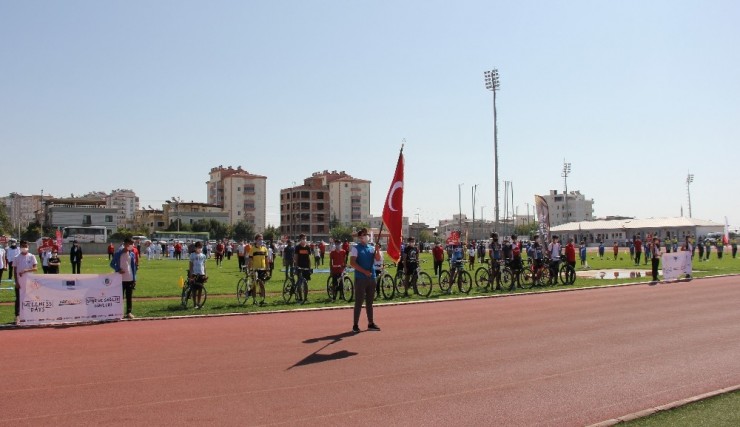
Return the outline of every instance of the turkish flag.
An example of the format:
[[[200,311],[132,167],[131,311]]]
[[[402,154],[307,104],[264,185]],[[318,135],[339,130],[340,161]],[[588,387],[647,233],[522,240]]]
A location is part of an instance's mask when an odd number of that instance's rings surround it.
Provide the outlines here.
[[[401,255],[400,250],[401,246],[402,234],[403,200],[404,170],[404,159],[401,151],[398,161],[394,176],[389,190],[387,196],[383,211],[382,218],[383,222],[389,233],[387,252],[388,256],[396,262],[398,262]]]

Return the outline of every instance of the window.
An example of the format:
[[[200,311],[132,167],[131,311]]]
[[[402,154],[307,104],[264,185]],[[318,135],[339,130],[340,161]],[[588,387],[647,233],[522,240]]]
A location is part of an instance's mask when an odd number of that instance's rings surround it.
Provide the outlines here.
[[[254,194],[255,192],[255,188],[254,184],[249,184],[244,186],[244,193],[247,194]]]
[[[317,203],[317,209],[320,210],[324,210],[324,203]]]
[[[317,192],[317,199],[319,199],[323,200],[324,198],[324,194],[323,192],[319,192],[318,194]]]
[[[113,221],[113,216],[111,215],[106,215],[105,218],[105,222],[110,223],[114,222]]]
[[[324,225],[318,225],[317,228],[317,232],[324,232]]]
[[[92,224],[91,215],[83,215],[82,222],[83,225],[90,225]]]

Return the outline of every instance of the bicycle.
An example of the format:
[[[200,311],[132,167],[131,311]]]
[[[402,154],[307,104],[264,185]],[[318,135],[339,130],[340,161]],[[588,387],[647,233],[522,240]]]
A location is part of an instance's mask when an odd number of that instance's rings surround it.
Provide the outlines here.
[[[507,284],[510,290],[514,280],[514,273],[504,260],[493,260],[492,262],[498,263],[497,268],[493,270],[491,264],[480,267],[476,270],[475,278],[476,287],[483,290],[488,290],[495,283],[495,290],[503,290]]]
[[[337,286],[342,286],[342,299],[347,302],[351,302],[353,300],[354,288],[354,284],[349,274],[346,267],[342,272],[340,276],[337,280]],[[335,289],[332,276],[331,275],[327,278],[326,287],[327,293],[330,299],[335,300],[335,296],[337,289]]]
[[[207,276],[202,276],[192,277],[189,275],[189,271],[186,270],[188,277],[183,286],[181,297],[181,305],[183,309],[187,309],[190,301],[193,301],[193,307],[202,307],[205,303],[207,299],[207,289],[204,285],[207,280]],[[199,289],[201,290],[200,304],[196,306],[192,293]]]
[[[560,280],[563,285],[571,285],[576,281],[576,276],[575,267],[571,265],[566,261],[564,257],[561,257],[561,261],[563,264],[559,270],[559,276]]]
[[[309,268],[293,267],[293,274],[289,275],[283,282],[282,293],[283,299],[288,304],[295,295],[296,301],[300,300],[299,295],[297,297],[296,294],[299,294],[299,289],[303,287],[307,290],[307,281],[305,277],[299,272],[304,271],[313,271]],[[293,277],[297,272],[300,278],[297,280]],[[307,294],[306,297],[307,300]]]
[[[261,283],[264,287],[264,283],[267,279],[263,280],[259,279],[258,270],[244,269],[245,276],[238,281],[236,293],[238,304],[245,305],[251,296],[253,305],[263,305],[265,297],[258,293],[258,285]]]
[[[451,270],[451,272],[444,269],[440,275],[439,284],[441,291],[448,294],[451,293],[451,288],[453,283],[457,283],[458,289],[461,293],[468,294],[472,287],[473,279],[469,272],[464,269],[464,259],[453,263]]]
[[[537,266],[532,258],[527,258],[527,264],[520,273],[519,278],[519,283],[522,289],[528,289],[534,286],[544,286],[550,284],[550,271],[548,259],[543,259]]]
[[[381,294],[385,300],[389,300],[393,298],[395,294],[396,284],[394,278],[390,274],[385,271],[386,267],[394,266],[394,264],[383,264],[381,269],[376,269],[376,287],[379,288],[379,294]]]
[[[402,296],[408,296],[408,291],[409,287],[412,288],[414,293],[423,297],[429,297],[432,292],[433,283],[431,277],[425,272],[421,271],[421,263],[419,262],[416,269],[410,274],[410,283],[406,283],[405,277],[406,275],[406,267],[397,271],[395,279],[394,278],[395,292]]]

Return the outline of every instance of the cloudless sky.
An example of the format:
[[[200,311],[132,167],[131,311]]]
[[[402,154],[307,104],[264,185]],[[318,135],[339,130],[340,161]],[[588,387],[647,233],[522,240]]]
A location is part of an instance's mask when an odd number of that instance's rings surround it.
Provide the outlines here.
[[[462,184],[462,212],[472,217],[471,186],[478,184],[475,218],[493,219],[493,132],[492,93],[484,88],[483,71],[499,69],[501,86],[497,95],[502,219],[504,181],[513,181],[513,206],[523,215],[535,196],[564,186],[561,174],[564,159],[573,165],[567,186],[594,200],[595,216],[620,215],[640,217],[688,216],[687,173],[696,175],[690,191],[694,218],[740,224],[740,77],[740,2],[732,1],[355,1],[18,1],[0,0],[0,139],[4,169],[0,193],[69,195],[127,187],[140,195],[141,205],[158,207],[171,196],[205,203],[209,169],[218,165],[239,167],[267,177],[268,224],[279,225],[279,190],[322,170],[343,170],[356,177],[372,181],[371,214],[380,215],[403,138],[406,142],[405,215],[434,225],[458,212],[458,184]]]

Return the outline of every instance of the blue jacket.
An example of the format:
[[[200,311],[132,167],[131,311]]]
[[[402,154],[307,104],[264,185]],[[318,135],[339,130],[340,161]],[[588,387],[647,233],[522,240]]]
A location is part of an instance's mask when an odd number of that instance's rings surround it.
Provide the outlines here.
[[[110,263],[110,267],[117,273],[121,271],[120,264],[120,259],[123,249],[118,249],[115,253]],[[135,256],[133,252],[129,252],[131,269],[133,280],[136,281],[136,277],[137,267],[135,261]]]

